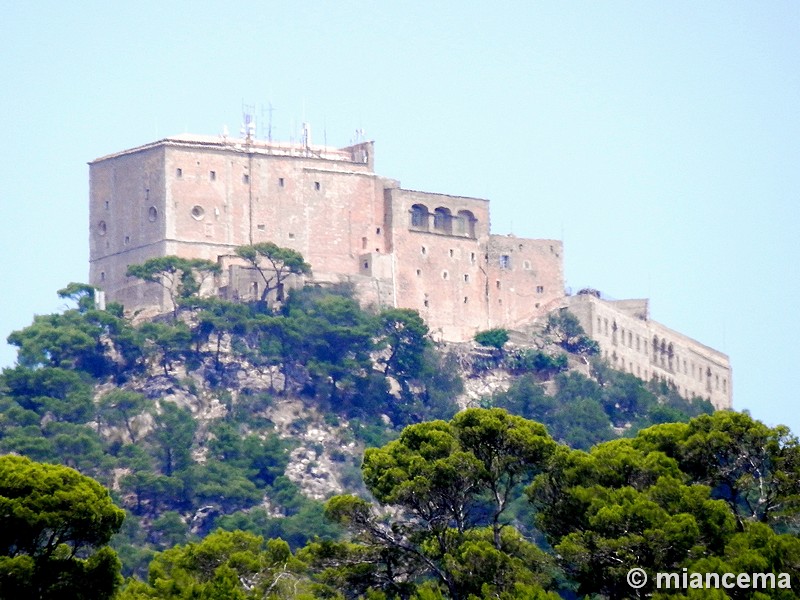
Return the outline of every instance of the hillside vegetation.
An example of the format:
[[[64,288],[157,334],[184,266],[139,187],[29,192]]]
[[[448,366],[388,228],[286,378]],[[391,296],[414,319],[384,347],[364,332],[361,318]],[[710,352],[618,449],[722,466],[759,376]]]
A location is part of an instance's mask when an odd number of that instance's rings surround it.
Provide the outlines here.
[[[95,309],[92,287],[74,283],[58,293],[74,305],[58,314],[40,316],[8,339],[18,347],[18,364],[0,374],[0,452],[73,468],[101,483],[125,512],[124,524],[111,541],[125,574],[150,583],[128,583],[124,598],[231,597],[336,597],[336,589],[348,597],[422,597],[532,597],[547,590],[614,593],[620,582],[616,571],[601,581],[590,574],[607,568],[601,552],[621,552],[625,544],[649,544],[659,533],[642,531],[639,541],[620,541],[627,512],[642,502],[650,513],[635,526],[678,529],[685,512],[703,521],[670,557],[675,566],[710,555],[723,557],[735,535],[760,536],[761,544],[796,527],[796,491],[788,480],[800,465],[782,454],[797,444],[784,430],[769,430],[745,417],[713,415],[708,402],[683,400],[671,387],[614,371],[595,357],[596,350],[569,313],[552,315],[530,347],[511,346],[495,334],[478,338],[487,345],[436,346],[418,313],[404,309],[362,310],[348,289],[305,287],[279,302],[235,303],[197,296],[205,263],[177,263],[156,266],[174,270],[169,281],[174,311],[156,319],[137,323],[123,316],[122,306]],[[481,408],[459,412],[469,402],[464,383],[499,373],[505,382],[477,400]],[[717,465],[718,454],[746,442],[750,460],[759,455],[758,481],[741,458]],[[608,514],[587,493],[620,512],[617,524],[599,527]],[[729,425],[742,439],[719,440],[709,432]],[[211,571],[201,569],[197,552],[218,556]],[[182,582],[169,593],[155,585],[158,578]],[[690,421],[696,425],[668,425],[640,432],[652,424]],[[506,432],[513,432],[513,440],[491,449]]]

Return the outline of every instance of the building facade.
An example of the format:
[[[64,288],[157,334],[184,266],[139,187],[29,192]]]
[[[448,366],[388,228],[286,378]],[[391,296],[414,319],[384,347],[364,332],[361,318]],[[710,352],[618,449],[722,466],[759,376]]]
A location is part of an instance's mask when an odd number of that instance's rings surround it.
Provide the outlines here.
[[[729,356],[650,319],[647,300],[603,300],[594,290],[567,298],[566,306],[579,320],[587,334],[599,344],[602,356],[612,367],[632,374],[644,380],[658,379],[674,386],[684,398],[700,397],[708,400],[718,409],[730,408],[732,404],[732,372]]]
[[[470,340],[477,331],[498,327],[521,330],[553,309],[569,307],[612,365],[646,380],[658,378],[675,385],[682,396],[707,398],[718,408],[729,408],[732,401],[731,367],[727,356],[649,319],[647,300],[607,301],[592,293],[565,296],[562,241],[490,234],[489,200],[402,189],[398,181],[374,173],[374,143],[366,142],[339,148],[182,134],[94,160],[90,165],[90,283],[104,290],[107,300],[121,302],[129,312],[165,312],[173,308],[162,287],[126,276],[127,266],[165,255],[212,260],[221,266],[221,273],[203,291],[229,298],[258,299],[261,281],[256,272],[234,254],[237,247],[267,241],[299,251],[312,267],[311,283],[352,283],[362,304],[418,309],[436,339],[456,342]]]
[[[527,322],[543,314],[564,296],[562,242],[491,235],[488,200],[406,190],[396,181],[374,173],[374,143],[366,142],[339,149],[301,144],[283,144],[247,139],[185,135],[166,139],[94,160],[90,164],[90,282],[104,290],[108,300],[121,302],[127,310],[170,310],[162,288],[125,276],[127,267],[157,256],[172,255],[218,261],[223,272],[206,290],[241,299],[258,296],[259,277],[235,256],[235,247],[268,241],[300,251],[312,268],[312,282],[352,282],[364,304],[418,309],[436,337],[450,341],[469,340],[478,330]]]

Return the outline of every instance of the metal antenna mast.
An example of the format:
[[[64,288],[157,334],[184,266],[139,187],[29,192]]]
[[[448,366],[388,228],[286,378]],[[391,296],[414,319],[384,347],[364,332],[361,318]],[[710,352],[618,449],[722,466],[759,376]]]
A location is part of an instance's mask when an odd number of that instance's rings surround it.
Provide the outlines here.
[[[240,131],[241,135],[245,138],[248,143],[252,141],[255,136],[256,130],[256,125],[254,116],[255,106],[251,105],[246,105],[243,100],[242,107],[242,112],[243,122]]]
[[[272,141],[272,116],[274,109],[270,101],[268,104],[268,108],[265,109],[263,105],[261,105],[261,123],[262,129],[265,122],[267,123],[267,133],[266,137],[269,143]],[[265,120],[265,113],[267,114],[267,118]],[[263,137],[263,128],[261,131]]]

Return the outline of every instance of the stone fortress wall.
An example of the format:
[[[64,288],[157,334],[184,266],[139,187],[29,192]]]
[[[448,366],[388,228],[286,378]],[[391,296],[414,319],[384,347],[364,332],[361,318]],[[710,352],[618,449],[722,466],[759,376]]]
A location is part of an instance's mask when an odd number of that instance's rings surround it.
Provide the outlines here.
[[[341,148],[184,134],[90,161],[90,282],[104,290],[108,300],[120,302],[130,311],[165,311],[171,308],[162,288],[125,276],[127,266],[167,254],[216,261],[223,271],[205,290],[231,298],[258,298],[260,277],[233,253],[237,246],[269,241],[301,252],[312,268],[311,283],[351,282],[364,304],[418,309],[437,339],[466,342],[478,331],[494,327],[512,328],[530,323],[564,302],[563,242],[491,234],[489,200],[401,189],[399,182],[374,173],[374,143],[364,142]],[[643,378],[666,376],[686,393],[710,397],[718,407],[731,406],[730,366],[725,356],[651,321],[637,317],[628,305],[579,296],[567,299],[591,337],[598,341],[611,362]],[[615,334],[605,334],[605,320],[618,326]],[[654,337],[659,345],[654,363],[650,346]],[[639,338],[639,351],[624,336]]]

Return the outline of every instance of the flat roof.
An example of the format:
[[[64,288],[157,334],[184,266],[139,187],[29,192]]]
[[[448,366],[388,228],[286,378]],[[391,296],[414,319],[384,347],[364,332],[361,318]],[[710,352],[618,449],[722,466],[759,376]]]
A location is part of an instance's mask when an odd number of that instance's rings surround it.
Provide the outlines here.
[[[97,158],[87,163],[92,164],[162,146],[168,146],[200,149],[204,148],[215,149],[232,152],[246,152],[265,155],[286,156],[305,158],[313,158],[360,164],[367,164],[354,159],[353,148],[373,144],[373,140],[341,148],[309,144],[280,142],[254,139],[234,138],[222,135],[215,136],[184,133],[159,140]]]

